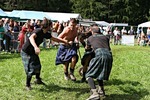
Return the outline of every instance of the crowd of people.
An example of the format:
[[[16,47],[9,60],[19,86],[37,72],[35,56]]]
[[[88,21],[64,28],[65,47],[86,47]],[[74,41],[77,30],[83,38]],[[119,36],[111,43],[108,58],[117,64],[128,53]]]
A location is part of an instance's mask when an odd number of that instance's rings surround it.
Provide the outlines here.
[[[12,42],[10,41],[14,39],[14,37],[13,33],[18,32],[19,32],[20,29],[18,25],[18,22],[14,21],[11,19],[6,18],[4,19],[0,19],[0,51],[3,51],[10,52],[11,44]]]
[[[114,45],[119,45],[117,44],[121,45],[122,43],[122,37],[126,35],[133,36],[134,36],[135,41],[134,44],[137,45],[135,44],[142,46],[149,46],[150,44],[149,45],[150,41],[150,27],[149,27],[145,29],[144,29],[141,27],[137,27],[137,28],[136,30],[133,26],[129,27],[131,28],[127,30],[126,28],[129,28],[124,26],[122,27],[114,26],[114,29],[111,29],[113,28],[108,26],[105,30],[102,28],[101,28],[103,31],[102,30],[103,34],[107,34],[111,35],[111,37],[110,42]]]
[[[22,46],[26,40],[26,38],[28,38],[34,29],[39,28],[41,24],[41,20],[36,20],[32,19],[28,20],[25,22],[18,22],[12,19],[7,18],[3,18],[1,19],[0,20],[0,51],[11,52],[15,52],[13,51],[20,52],[22,47]],[[111,36],[110,43],[114,44],[115,45],[121,44],[122,36],[125,35],[134,35],[136,40],[138,41],[134,42],[141,46],[143,46],[150,45],[150,28],[147,28],[147,30],[145,33],[141,27],[138,27],[135,31],[135,27],[134,29],[132,25],[128,31],[124,25],[121,30],[121,27],[117,28],[119,27],[115,26],[113,28],[109,26],[104,29],[103,27],[100,27],[101,30],[100,30],[104,35],[108,34]],[[63,30],[67,25],[68,27],[68,22],[58,21],[54,22],[53,21],[51,32],[54,37],[57,37]],[[48,39],[49,40],[43,39],[43,46],[44,48],[49,47],[54,47],[59,45],[58,43]],[[89,28],[89,27],[84,26],[80,25],[78,25],[80,33],[81,32],[88,32]]]

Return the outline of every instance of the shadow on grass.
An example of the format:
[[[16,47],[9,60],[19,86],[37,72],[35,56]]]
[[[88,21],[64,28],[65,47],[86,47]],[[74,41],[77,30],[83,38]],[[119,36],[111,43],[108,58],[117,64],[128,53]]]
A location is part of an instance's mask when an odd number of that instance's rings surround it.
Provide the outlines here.
[[[106,81],[106,85],[122,85],[129,84],[134,86],[141,85],[142,85],[142,84],[136,81],[130,81],[128,80],[124,81],[117,79],[112,79],[108,81]]]
[[[107,96],[105,100],[140,100],[147,95],[149,95],[149,91],[147,89],[143,88],[142,84],[136,81],[123,81],[116,79],[112,79],[114,80],[108,80],[110,81],[106,82],[106,86],[116,85],[121,92],[121,93],[125,93],[123,94],[118,94],[120,93],[116,94],[112,94]]]
[[[62,87],[58,85],[52,84],[47,84],[49,85],[45,85],[45,88],[41,88],[40,91],[45,92],[51,93],[52,92],[59,92],[60,90],[64,90],[70,92],[76,92],[77,94],[76,93],[76,98],[80,97],[80,95],[85,94],[89,92],[89,88],[80,88],[76,87],[78,88],[70,87]]]
[[[115,85],[121,93],[118,92],[117,94],[113,94],[113,93],[109,95],[108,94],[104,100],[140,100],[146,96],[147,95],[149,95],[149,91],[147,89],[143,88],[142,84],[138,83],[140,82],[132,81],[123,81],[116,79],[114,79],[109,81],[106,83],[106,87],[107,86]],[[54,92],[59,92],[60,90],[64,90],[70,92],[76,92],[76,98],[79,98],[80,96],[88,93],[89,95],[89,87],[85,88],[80,88],[76,87],[78,88],[72,87],[62,87],[58,85],[53,84],[49,84],[44,87],[46,88],[41,88],[40,91],[45,92],[49,92],[47,93]],[[76,83],[81,84],[83,83],[79,83],[78,82]],[[110,90],[106,90],[106,92],[108,91]]]
[[[1,53],[0,56],[0,61],[8,59],[16,58],[21,57],[20,54],[21,53]]]

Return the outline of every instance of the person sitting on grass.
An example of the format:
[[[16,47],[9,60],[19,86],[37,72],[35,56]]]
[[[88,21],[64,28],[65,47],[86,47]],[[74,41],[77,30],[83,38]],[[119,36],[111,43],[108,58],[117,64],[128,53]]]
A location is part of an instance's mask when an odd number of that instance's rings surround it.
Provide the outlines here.
[[[98,26],[93,26],[91,29],[92,33],[92,37],[91,35],[87,40],[87,45],[85,46],[89,47],[91,46],[95,53],[95,57],[90,60],[89,66],[88,68],[85,76],[88,83],[91,89],[92,93],[92,95],[86,100],[97,100],[101,98],[99,97],[105,97],[105,94],[103,80],[108,80],[109,78],[110,73],[111,71],[113,59],[110,46],[109,41],[109,37],[104,35],[100,32],[100,30]],[[98,92],[96,86],[94,82],[94,79],[97,79],[99,87],[98,88]]]
[[[31,90],[31,86],[30,82],[32,78],[33,75],[36,75],[36,79],[35,83],[40,84],[45,84],[42,81],[40,76],[41,66],[40,60],[38,54],[39,56],[40,50],[39,45],[43,42],[43,38],[50,39],[54,40],[53,41],[65,43],[65,44],[69,45],[67,41],[59,38],[52,37],[50,33],[48,31],[50,30],[52,22],[46,18],[42,21],[41,26],[41,28],[38,28],[33,31],[31,35],[27,40],[23,46],[21,51],[21,55],[24,67],[26,74],[26,88],[27,90]]]

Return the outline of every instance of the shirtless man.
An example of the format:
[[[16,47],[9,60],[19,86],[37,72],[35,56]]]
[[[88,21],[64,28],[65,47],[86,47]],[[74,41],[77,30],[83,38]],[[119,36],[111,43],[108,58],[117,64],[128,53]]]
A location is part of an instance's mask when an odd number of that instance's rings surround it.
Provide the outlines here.
[[[77,20],[75,18],[71,18],[73,19],[70,19],[69,26],[65,27],[62,33],[59,33],[61,34],[57,37],[60,38],[61,38],[68,41],[69,43],[73,43],[72,44],[71,46],[67,46],[63,44],[60,45],[57,53],[56,59],[56,63],[55,64],[57,65],[62,64],[64,65],[63,69],[64,67],[65,80],[67,80],[71,79],[72,81],[76,81],[76,79],[74,75],[74,71],[76,64],[78,60],[77,50],[78,48],[76,42],[75,44],[75,39],[77,42],[78,29],[76,25],[77,25]],[[70,73],[68,73],[68,72],[69,62],[70,64]]]

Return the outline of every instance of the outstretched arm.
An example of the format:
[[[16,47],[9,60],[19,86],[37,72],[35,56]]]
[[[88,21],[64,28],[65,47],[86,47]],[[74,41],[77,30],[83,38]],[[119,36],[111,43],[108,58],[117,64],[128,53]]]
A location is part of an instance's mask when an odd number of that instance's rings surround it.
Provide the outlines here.
[[[39,48],[35,42],[35,38],[38,36],[34,33],[29,37],[30,42],[34,48],[35,52],[35,54],[39,55],[38,54],[40,53],[40,49]]]
[[[61,42],[67,44],[68,44],[67,40],[57,37],[58,38],[52,37],[51,38],[52,40],[56,42]]]

